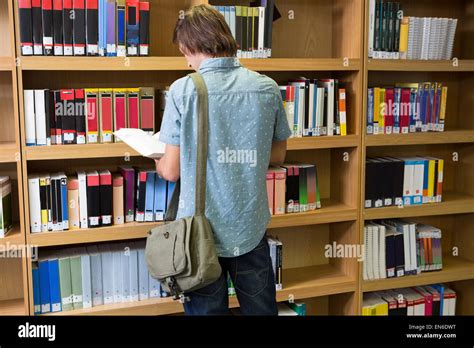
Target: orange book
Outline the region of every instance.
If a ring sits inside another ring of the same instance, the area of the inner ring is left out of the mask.
[[[274,215],[274,172],[271,168],[267,171],[266,178],[266,184],[267,190],[268,202],[269,210],[271,215]]]
[[[285,205],[286,182],[286,170],[282,168],[275,168],[274,171],[274,214],[276,215],[285,214],[285,209],[286,203]]]
[[[347,134],[347,125],[346,104],[346,91],[344,88],[340,88],[339,91],[339,111],[340,131],[340,135],[342,136],[346,136]]]

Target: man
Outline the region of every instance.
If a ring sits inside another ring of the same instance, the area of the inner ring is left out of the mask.
[[[188,294],[190,301],[183,304],[187,315],[219,315],[228,314],[228,296],[227,273],[229,273],[235,287],[242,314],[247,315],[277,315],[274,276],[265,231],[270,219],[266,188],[266,174],[269,164],[279,165],[285,160],[287,138],[291,135],[278,86],[272,79],[242,67],[236,57],[237,45],[223,16],[211,6],[201,5],[190,9],[176,25],[173,40],[185,56],[190,67],[202,74],[208,88],[209,100],[208,154],[207,165],[206,215],[212,226],[219,260],[223,271],[221,277],[214,283]],[[175,181],[181,178],[181,190],[178,217],[192,216],[194,212],[194,197],[197,133],[197,93],[191,78],[185,77],[174,82],[170,88],[161,127],[160,140],[167,144],[165,154],[156,164],[157,171],[164,179]]]

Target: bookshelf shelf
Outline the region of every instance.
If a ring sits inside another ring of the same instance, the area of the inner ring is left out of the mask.
[[[22,316],[26,314],[25,309],[25,305],[23,299],[21,298],[22,299],[2,300],[0,302],[0,316]]]
[[[330,265],[315,266],[291,269],[284,270],[285,286],[282,290],[277,291],[277,302],[288,301],[291,294],[294,299],[300,299],[352,292],[354,292],[356,287],[356,281],[340,272],[334,267]],[[64,312],[50,313],[45,315],[160,315],[180,313],[183,312],[182,305],[169,298],[159,298],[136,302],[105,305],[91,308]],[[238,302],[236,297],[229,297],[229,307],[238,307]]]
[[[367,146],[388,146],[428,144],[437,144],[460,143],[469,143],[474,142],[474,130],[451,130],[443,132],[436,132],[418,133],[383,135],[385,134],[377,135],[365,135],[365,142]]]
[[[191,71],[183,57],[129,57],[125,58],[103,57],[21,57],[21,67],[22,71],[33,70],[87,71]],[[241,59],[241,63],[248,68],[257,71],[354,71],[359,70],[361,66],[360,59],[349,59],[345,61],[341,58],[273,58],[269,59]]]
[[[323,224],[335,222],[357,220],[357,209],[346,205],[342,203],[330,200],[325,200],[321,200],[322,208],[314,211],[299,213],[295,213],[279,215],[273,215],[268,228],[275,228],[299,226],[306,225]]]
[[[66,245],[72,244],[93,243],[108,241],[128,240],[142,238],[146,237],[148,231],[161,223],[159,222],[152,222],[142,223],[134,222],[121,225],[116,225],[105,227],[64,231],[52,232],[33,233],[29,235],[30,244],[40,247]]]
[[[431,72],[470,72],[474,71],[474,59],[461,59],[456,62],[449,60],[434,61],[422,60],[402,60],[380,59],[369,59],[367,66],[369,71],[408,71]]]
[[[29,234],[29,242],[33,245],[40,247],[54,246],[76,244],[137,239],[146,237],[149,230],[162,223],[158,222],[138,223],[135,222],[122,225],[96,228],[53,232],[46,232]],[[356,220],[356,209],[328,200],[322,200],[323,208],[315,211],[300,213],[288,214],[277,216],[273,216],[268,228],[276,228],[314,224],[322,224],[343,221],[349,221]]]
[[[67,159],[94,158],[119,157],[130,156],[138,156],[138,153],[127,145],[123,143],[114,143],[110,144],[95,144],[73,145],[34,146],[26,147],[25,150],[26,159],[30,161],[33,160],[44,160]]]
[[[12,57],[0,57],[0,71],[11,71],[13,66]]]
[[[10,246],[23,245],[24,241],[19,224],[18,223],[14,225],[13,229],[9,232],[5,238],[0,238],[0,246],[6,247]]]
[[[17,155],[19,152],[18,148],[15,142],[0,142],[0,163],[16,162],[17,158]]]
[[[96,144],[74,145],[33,146],[25,148],[26,161],[66,159],[98,158],[132,156],[140,156],[140,154],[124,143],[112,143],[110,144]],[[288,140],[288,150],[328,149],[332,148],[353,147],[357,146],[359,142],[359,137],[355,135],[347,135],[349,136],[325,137],[316,137],[294,138]],[[1,161],[2,148],[0,144],[0,163]],[[7,158],[12,158],[10,154]]]
[[[409,206],[401,208],[396,206],[379,208],[364,209],[363,213],[365,220],[399,218],[414,217],[455,214],[471,213],[474,212],[474,196],[463,194],[446,192],[448,193],[443,193],[443,202],[438,203],[426,204],[415,206]]]
[[[355,135],[349,135],[347,136],[336,136],[310,137],[292,138],[288,140],[287,150],[297,150],[320,149],[336,148],[349,147],[353,147],[358,146],[359,142],[359,136]]]
[[[463,258],[451,256],[443,256],[443,269],[439,271],[426,272],[416,275],[378,280],[370,281],[363,281],[362,286],[362,291],[365,292],[376,291],[413,286],[417,286],[458,281],[467,280],[474,278],[474,262]]]

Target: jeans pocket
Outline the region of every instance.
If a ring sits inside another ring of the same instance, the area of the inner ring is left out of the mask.
[[[242,271],[236,273],[236,282],[235,286],[236,290],[248,296],[253,297],[257,295],[266,288],[268,283],[268,279],[269,267],[267,266],[262,269]]]

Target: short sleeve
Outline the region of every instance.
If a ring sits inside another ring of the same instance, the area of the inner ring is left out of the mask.
[[[283,104],[282,98],[279,92],[276,97],[277,101],[277,106],[275,123],[273,141],[282,141],[286,140],[290,137],[292,133],[289,127],[287,116]]]
[[[166,104],[165,108],[161,127],[160,132],[159,140],[167,144],[180,146],[181,118],[181,114],[177,105],[172,88],[171,87],[167,94],[166,99]]]

